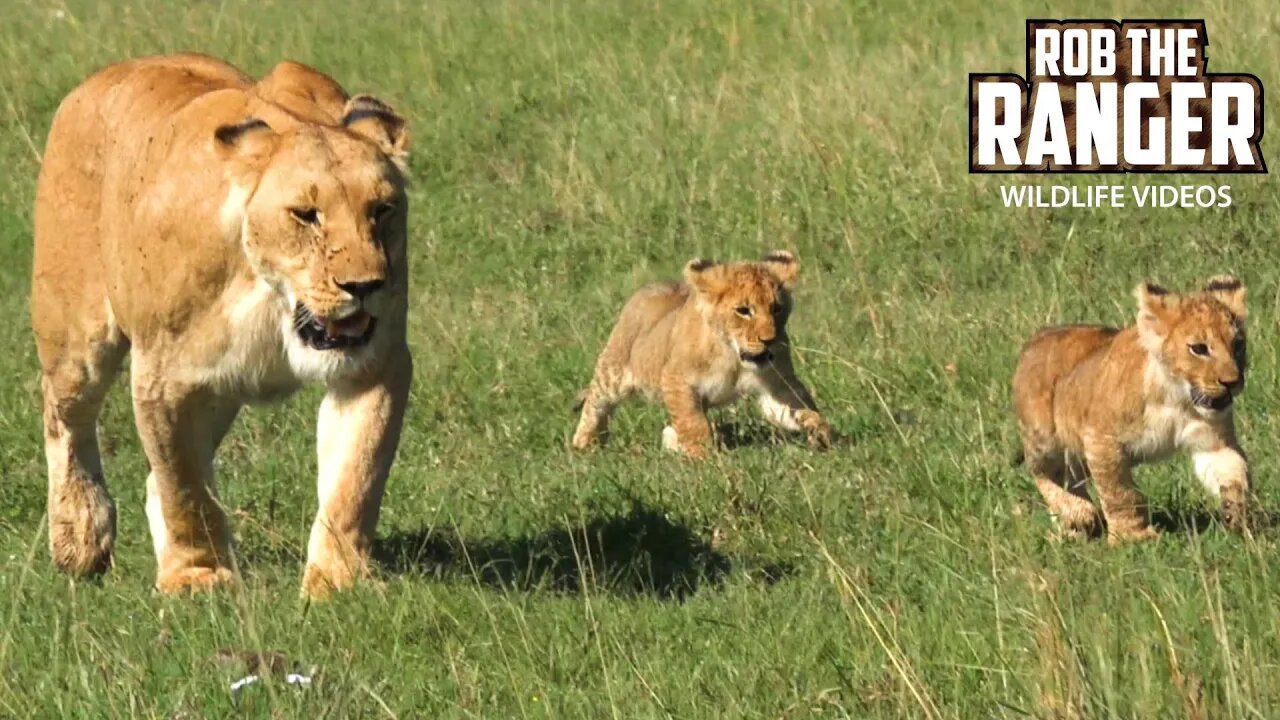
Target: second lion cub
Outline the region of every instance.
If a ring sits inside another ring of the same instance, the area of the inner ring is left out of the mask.
[[[726,405],[747,394],[757,394],[763,414],[770,423],[785,429],[806,432],[812,446],[827,447],[831,439],[831,427],[818,411],[810,392],[795,376],[785,326],[791,310],[791,292],[799,266],[793,254],[774,250],[757,262],[718,263],[698,258],[685,265],[683,282],[654,283],[640,290],[628,300],[597,362],[594,377],[582,396],[580,421],[572,441],[579,450],[595,444],[605,431],[610,414],[621,400],[638,391],[663,400],[672,420],[662,433],[665,446],[694,458],[705,458],[712,444],[712,431],[705,408]]]
[[[1233,277],[1221,276],[1209,280],[1202,291],[1180,295],[1146,282],[1137,288],[1137,323],[1123,329],[1084,325],[1042,329],[1023,348],[1013,380],[1014,399],[1027,464],[1048,507],[1069,534],[1099,533],[1104,518],[1109,540],[1142,539],[1156,534],[1149,525],[1145,500],[1133,482],[1132,467],[1145,461],[1161,459],[1182,448],[1191,452],[1195,472],[1207,490],[1220,498],[1227,525],[1241,524],[1249,481],[1246,461],[1235,436],[1231,403],[1243,386],[1245,375],[1245,287]],[[1084,483],[1092,478],[1102,505],[1101,517],[1090,499]]]

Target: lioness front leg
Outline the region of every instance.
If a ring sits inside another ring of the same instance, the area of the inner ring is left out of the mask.
[[[710,423],[695,390],[679,377],[664,378],[662,385],[663,400],[672,420],[670,428],[674,433],[674,439],[664,428],[664,446],[675,449],[693,459],[705,459],[711,450],[712,434]]]
[[[762,413],[766,420],[775,426],[790,431],[805,431],[810,446],[820,449],[828,448],[832,441],[832,431],[830,425],[817,409],[816,403],[806,386],[797,378],[788,352],[784,347],[775,352],[774,359],[761,372],[762,387],[759,402]]]
[[[342,381],[331,384],[320,408],[317,432],[319,510],[310,535],[302,587],[303,596],[323,597],[333,590],[346,588],[368,573],[368,562],[387,478],[398,444],[412,376],[412,363],[407,346],[400,346],[390,356],[382,374],[359,381]]]
[[[1120,448],[1110,443],[1086,444],[1085,454],[1088,471],[1095,482],[1107,526],[1108,540],[1112,545],[1123,541],[1150,539],[1158,534],[1150,527],[1146,499],[1133,482],[1130,468]]]
[[[213,457],[217,446],[235,414],[237,408],[199,391],[157,379],[161,373],[148,373],[146,361],[135,361],[133,373],[133,396],[136,426],[152,471],[148,477],[146,510],[157,558],[157,589],[165,593],[204,588],[235,580],[236,572],[226,517],[218,501],[213,483]]]
[[[1246,523],[1246,499],[1250,484],[1247,460],[1240,448],[1228,445],[1212,450],[1193,452],[1193,463],[1196,475],[1209,492],[1220,499],[1224,524],[1235,530],[1243,530]]]

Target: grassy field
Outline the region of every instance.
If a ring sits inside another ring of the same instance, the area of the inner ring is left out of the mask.
[[[1219,271],[1237,271],[1251,287],[1251,383],[1237,409],[1263,509],[1280,512],[1276,455],[1280,196],[1268,177],[1160,177],[1160,182],[1231,184],[1235,203],[1229,210],[1008,210],[999,205],[1000,179],[966,174],[966,73],[1022,70],[1024,17],[1151,16],[1151,4],[961,2],[693,1],[405,2],[12,2],[0,6],[0,311],[0,545],[0,717],[446,717],[1263,718],[1280,716],[1280,527],[1260,527],[1250,539],[1224,531],[1183,461],[1139,471],[1166,534],[1136,548],[1057,542],[1029,477],[1008,463],[1016,442],[1007,387],[1019,343],[1040,324],[1073,320],[1128,322],[1133,285],[1147,275],[1178,287]],[[157,597],[143,507],[145,468],[122,381],[113,393],[100,429],[121,526],[116,569],[101,583],[72,583],[52,570],[46,548],[38,370],[27,314],[33,184],[49,119],[61,97],[94,68],[129,55],[191,49],[217,54],[257,74],[286,56],[320,66],[354,91],[374,91],[408,115],[414,132],[411,343],[418,364],[409,419],[379,529],[383,581],[309,607],[296,599],[305,540],[314,509],[316,391],[241,415],[217,466],[246,576],[244,591],[183,600]],[[637,404],[621,408],[609,447],[583,456],[565,449],[576,419],[570,409],[622,300],[642,282],[675,275],[691,256],[747,257],[781,246],[803,261],[793,328],[799,367],[844,440],[827,454],[769,433],[748,406],[718,414],[735,447],[698,466],[660,451],[661,410]],[[1212,0],[1184,10],[1209,22],[1211,69],[1245,71],[1280,89],[1280,6],[1268,0]],[[278,651],[282,665],[315,674],[308,689],[273,680],[230,692],[247,663],[229,655]]]

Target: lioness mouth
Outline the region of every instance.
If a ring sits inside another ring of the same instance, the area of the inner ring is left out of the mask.
[[[319,350],[344,349],[359,347],[368,343],[372,336],[376,325],[376,319],[367,312],[359,311],[354,314],[338,320],[321,319],[312,314],[306,307],[300,303],[295,307],[294,324],[298,335],[307,346]]]
[[[772,354],[769,350],[765,350],[755,354],[745,351],[740,351],[740,359],[745,362],[751,363],[757,365],[762,365],[772,360]]]

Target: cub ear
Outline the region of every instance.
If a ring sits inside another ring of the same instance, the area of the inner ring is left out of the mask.
[[[408,157],[409,139],[405,120],[398,115],[391,107],[374,97],[367,95],[358,95],[351,98],[345,106],[341,123],[346,128],[374,142],[389,157],[404,169]]]
[[[777,277],[785,289],[790,290],[794,288],[798,273],[798,262],[793,254],[784,250],[774,250],[764,255],[762,259],[763,264]]]
[[[719,265],[714,260],[703,258],[694,258],[687,263],[683,271],[684,278],[694,290],[700,294],[708,294],[714,287],[712,270]]]
[[[247,167],[256,167],[269,156],[275,146],[278,136],[265,121],[255,118],[249,118],[239,123],[219,126],[215,131],[213,141],[215,153],[223,161],[237,163]]]
[[[1177,304],[1178,298],[1165,288],[1145,280],[1134,289],[1138,307],[1137,322],[1140,334],[1144,339],[1152,340],[1159,344],[1168,332],[1168,325],[1166,321],[1168,314]]]
[[[1245,303],[1247,291],[1242,282],[1233,276],[1229,275],[1219,275],[1209,279],[1204,286],[1204,291],[1222,303],[1240,320],[1244,320],[1248,314]]]

